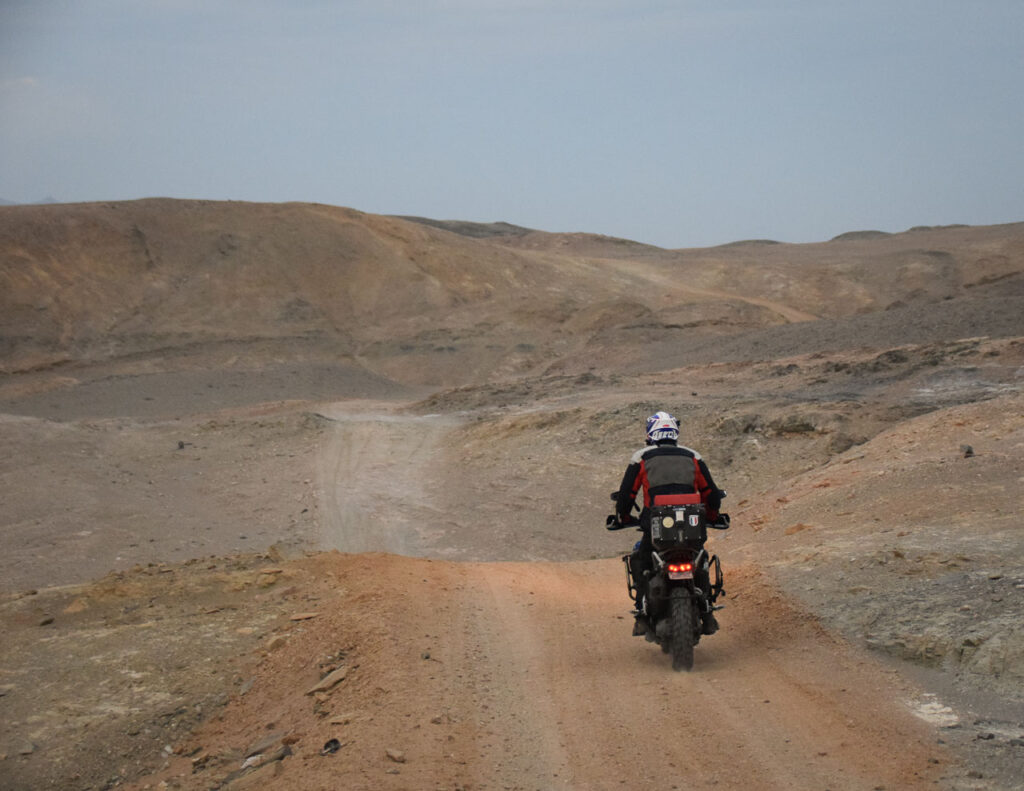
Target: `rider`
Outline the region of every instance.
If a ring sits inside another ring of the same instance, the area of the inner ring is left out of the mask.
[[[652,544],[649,514],[652,505],[678,505],[694,502],[695,495],[705,504],[709,523],[718,520],[722,494],[715,484],[706,464],[695,450],[678,445],[679,425],[677,419],[663,411],[658,411],[646,420],[646,446],[633,455],[626,469],[617,495],[616,516],[621,524],[635,523],[631,514],[636,495],[642,486],[644,507],[638,520],[643,536],[631,555],[630,562],[636,588],[636,621],[633,634],[642,636],[649,626],[643,608],[643,599],[647,589],[647,573],[652,567],[651,560]],[[717,621],[710,612],[705,615],[704,632],[710,634],[717,630]]]

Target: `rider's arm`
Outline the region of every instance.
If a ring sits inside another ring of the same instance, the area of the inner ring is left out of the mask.
[[[641,463],[632,461],[627,467],[620,485],[616,502],[616,512],[622,522],[630,518],[635,497],[640,485],[640,477]]]
[[[702,500],[708,508],[708,518],[712,520],[717,519],[721,501],[718,488],[715,484],[708,468],[703,459],[695,459],[697,467],[695,481]]]

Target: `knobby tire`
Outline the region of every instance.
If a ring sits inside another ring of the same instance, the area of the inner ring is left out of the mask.
[[[669,645],[673,669],[677,671],[692,669],[694,658],[694,641],[696,625],[696,615],[695,606],[692,598],[687,591],[680,589],[673,591],[670,603],[670,624]]]

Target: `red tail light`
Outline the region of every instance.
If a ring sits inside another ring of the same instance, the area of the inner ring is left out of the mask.
[[[671,573],[686,572],[690,572],[694,569],[692,563],[681,563],[677,564],[668,564],[668,571]]]

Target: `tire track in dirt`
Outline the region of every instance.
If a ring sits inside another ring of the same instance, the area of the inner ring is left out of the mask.
[[[309,593],[321,602],[319,619],[292,632],[289,643],[256,669],[251,689],[181,749],[236,757],[222,771],[239,766],[244,745],[264,739],[269,727],[292,735],[293,755],[267,772],[276,791],[344,788],[353,791],[403,791],[420,788],[483,791],[611,791],[624,788],[837,791],[934,789],[936,779],[956,772],[931,726],[916,718],[904,702],[916,693],[865,654],[834,638],[793,608],[749,567],[727,571],[730,595],[719,633],[698,645],[694,671],[676,674],[660,649],[632,636],[619,560],[560,563],[459,563],[384,555],[325,553],[297,562]],[[347,671],[345,680],[322,696],[307,696],[319,658],[336,654],[341,647]],[[189,760],[183,759],[177,787],[196,790],[211,787],[212,774],[189,774]],[[343,745],[336,756],[324,757],[319,749],[332,738]]]
[[[444,512],[440,503],[442,493],[433,475],[446,433],[457,421],[443,416],[411,416],[382,411],[379,404],[364,410],[346,404],[323,407],[319,414],[332,422],[332,430],[320,448],[317,470],[323,548],[351,552],[383,551],[412,556],[423,556],[425,534]]]
[[[802,789],[922,788],[930,785],[931,733],[899,701],[900,693],[869,659],[858,656],[787,606],[752,574],[739,573],[739,603],[722,615],[724,631],[699,645],[694,673],[674,673],[660,649],[631,636],[620,569],[616,561],[575,563],[476,565],[467,570],[463,606],[451,610],[462,615],[474,668],[468,680],[486,736],[473,763],[480,788],[582,789],[587,788],[720,786],[726,788]]]
[[[617,560],[569,563],[463,564],[433,562],[407,569],[408,559],[371,560],[381,585],[401,598],[380,612],[389,650],[375,664],[375,682],[402,703],[394,712],[365,699],[366,711],[373,710],[373,723],[359,749],[368,751],[390,738],[406,747],[410,763],[393,779],[370,766],[362,767],[359,787],[392,789],[421,787],[558,791],[639,787],[841,790],[931,788],[948,760],[930,727],[914,717],[903,700],[913,696],[892,673],[828,634],[806,616],[794,610],[755,573],[742,569],[731,572],[733,600],[721,616],[723,631],[699,644],[694,672],[676,674],[660,649],[631,636],[621,566]],[[431,644],[429,672],[409,648],[425,639]],[[417,581],[415,594],[400,593],[402,577]],[[410,723],[443,721],[441,727],[421,728]]]
[[[728,598],[720,633],[700,643],[693,673],[674,673],[661,649],[631,636],[622,565],[617,560],[564,563],[455,563],[363,554],[344,574],[351,612],[339,613],[339,633],[365,635],[362,671],[373,675],[363,687],[354,678],[346,705],[365,712],[362,727],[351,743],[353,755],[379,755],[379,745],[398,740],[409,755],[409,764],[386,774],[372,757],[345,765],[346,787],[394,789],[420,787],[559,791],[632,787],[784,789],[794,791],[931,787],[947,758],[936,745],[933,730],[915,718],[902,700],[912,696],[894,675],[824,631],[748,569],[726,569]],[[335,423],[318,465],[328,545],[346,552],[424,553],[423,529],[449,511],[455,496],[437,488],[459,471],[443,469],[445,440],[454,420],[339,407],[323,413]],[[381,497],[381,483],[403,496]],[[415,645],[432,646],[420,655]]]

